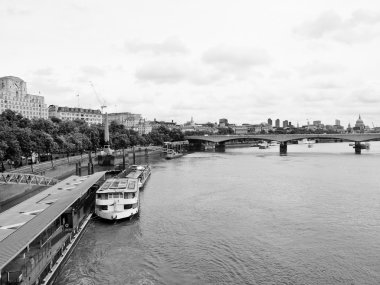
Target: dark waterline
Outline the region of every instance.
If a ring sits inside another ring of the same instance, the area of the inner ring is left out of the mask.
[[[354,155],[349,143],[316,145],[310,149],[305,146],[289,146],[287,157],[278,156],[278,149],[260,150],[253,148],[226,149],[226,153],[192,153],[181,158],[169,161],[157,158],[151,161],[153,173],[141,196],[141,213],[138,219],[112,224],[95,219],[88,228],[77,248],[57,279],[56,284],[380,284],[380,210],[380,177],[378,173],[380,158],[380,143],[374,141],[369,152],[363,150],[363,155]]]

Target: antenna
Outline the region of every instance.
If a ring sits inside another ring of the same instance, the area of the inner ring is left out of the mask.
[[[80,108],[79,98],[79,94],[76,95],[78,103],[78,108]]]

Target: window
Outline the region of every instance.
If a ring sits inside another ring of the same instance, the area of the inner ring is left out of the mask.
[[[125,204],[124,207],[124,209],[131,209],[132,207],[132,205],[130,204]]]
[[[108,210],[108,206],[106,205],[100,205],[102,206],[98,206],[99,210],[106,211]]]
[[[131,181],[130,183],[129,181],[128,188],[129,189],[134,189],[135,187],[136,182],[135,181]]]

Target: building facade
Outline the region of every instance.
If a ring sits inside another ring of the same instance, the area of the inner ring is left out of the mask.
[[[47,106],[44,101],[44,97],[39,95],[32,95],[27,93],[27,89],[26,82],[20,78],[12,76],[0,77],[0,114],[7,109],[9,109],[19,114],[28,119],[41,118],[48,119],[48,111]]]
[[[89,124],[102,124],[102,115],[100,110],[87,109],[81,108],[62,107],[55,105],[50,105],[48,109],[49,113],[49,118],[55,117],[62,120],[63,121],[70,121],[77,120],[77,119],[86,121]]]
[[[108,116],[108,120],[109,122],[114,121],[125,126],[127,129],[138,130],[138,127],[140,123],[143,118],[142,118],[141,114],[135,114],[128,112],[122,112],[118,113],[109,113]]]

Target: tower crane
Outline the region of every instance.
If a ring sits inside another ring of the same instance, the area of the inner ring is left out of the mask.
[[[93,81],[89,81],[90,84],[96,97],[98,102],[99,102],[102,114],[103,114],[103,109],[107,107],[106,102],[104,99],[102,101],[101,99],[98,93],[97,93],[93,83],[91,82]]]

